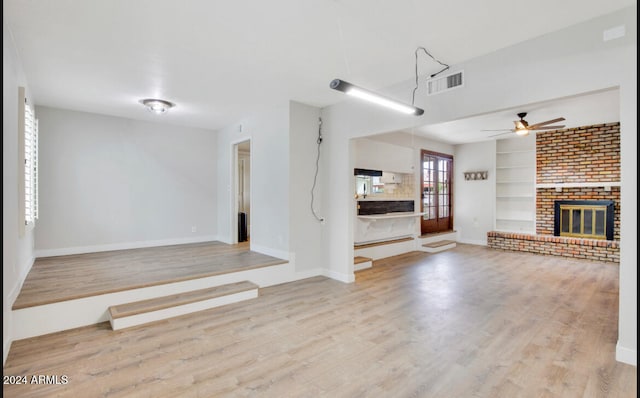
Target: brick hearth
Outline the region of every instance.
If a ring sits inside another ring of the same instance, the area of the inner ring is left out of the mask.
[[[488,246],[495,249],[514,251],[520,251],[540,254],[592,260],[619,263],[619,242],[595,239],[581,239],[557,236],[511,233],[506,232],[490,231],[488,234]]]

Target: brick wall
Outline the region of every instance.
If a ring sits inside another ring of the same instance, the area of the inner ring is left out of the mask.
[[[536,133],[536,183],[602,182],[620,181],[620,123],[616,122],[555,131],[541,132]]]
[[[561,192],[556,192],[554,188],[538,188],[536,194],[536,233],[543,235],[553,235],[554,231],[554,201],[559,200],[610,200],[614,201],[614,240],[620,240],[620,187],[612,187],[610,192],[604,191],[603,187],[585,187],[581,188],[563,188]]]
[[[495,249],[513,251],[519,251],[545,255],[549,255],[608,262],[619,263],[619,241],[613,241],[590,239],[583,239],[555,236],[523,234],[492,231],[487,233],[488,239],[488,246]]]
[[[511,233],[492,231],[487,234],[489,247],[502,250],[521,251],[542,254],[619,263],[620,215],[620,187],[613,187],[608,192],[602,186],[596,187],[564,188],[558,193],[555,188],[536,188],[536,235]],[[616,122],[554,131],[540,132],[536,133],[536,184],[620,182],[620,124]],[[554,228],[554,204],[555,200],[614,200],[614,241],[560,237],[553,236]]]

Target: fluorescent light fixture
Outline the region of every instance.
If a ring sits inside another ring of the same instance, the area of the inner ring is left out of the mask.
[[[176,105],[166,100],[157,99],[153,99],[149,98],[150,99],[143,99],[138,101],[143,105],[151,112],[158,114],[163,114],[167,112],[171,108]]]
[[[418,115],[418,116],[423,114],[424,110],[411,105],[408,105],[356,86],[340,79],[333,79],[330,84],[330,88],[343,92],[346,94],[398,111],[407,114]]]

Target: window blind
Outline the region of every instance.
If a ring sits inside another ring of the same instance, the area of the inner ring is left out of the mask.
[[[38,217],[38,122],[35,116],[34,110],[26,97],[24,100],[24,195],[24,203],[25,225],[33,224]]]

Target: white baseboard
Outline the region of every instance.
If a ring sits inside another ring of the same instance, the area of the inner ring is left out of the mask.
[[[24,282],[34,263],[36,258],[37,257],[33,256],[28,260],[28,266],[21,268],[21,272],[15,285],[11,289],[7,298],[11,306],[12,306],[20,292]]]
[[[294,278],[292,281],[305,279],[314,277],[319,276],[324,276],[324,274],[323,269],[319,268],[315,268],[315,269],[308,270],[296,272],[295,271]]]
[[[329,278],[340,281],[340,282],[349,283],[353,283],[355,280],[355,276],[353,273],[349,274],[342,273],[330,270],[324,269],[323,271],[323,275]]]
[[[34,256],[38,258],[89,253],[109,251],[141,248],[163,246],[183,244],[217,241],[218,237],[214,235],[205,235],[205,236],[178,238],[157,240],[126,242],[99,245],[85,246],[51,249],[36,250]]]
[[[281,259],[285,260],[289,260],[290,253],[286,251],[274,249],[251,243],[250,246],[250,250],[256,252],[260,253]]]
[[[624,363],[637,367],[637,350],[628,348],[621,346],[619,340],[616,346],[616,361]]]
[[[7,341],[3,341],[3,367],[6,362],[10,349],[12,342],[12,340],[10,339],[5,340]]]
[[[469,244],[474,245],[487,246],[488,244],[486,239],[482,240],[465,239],[461,238],[456,240],[458,243]]]

